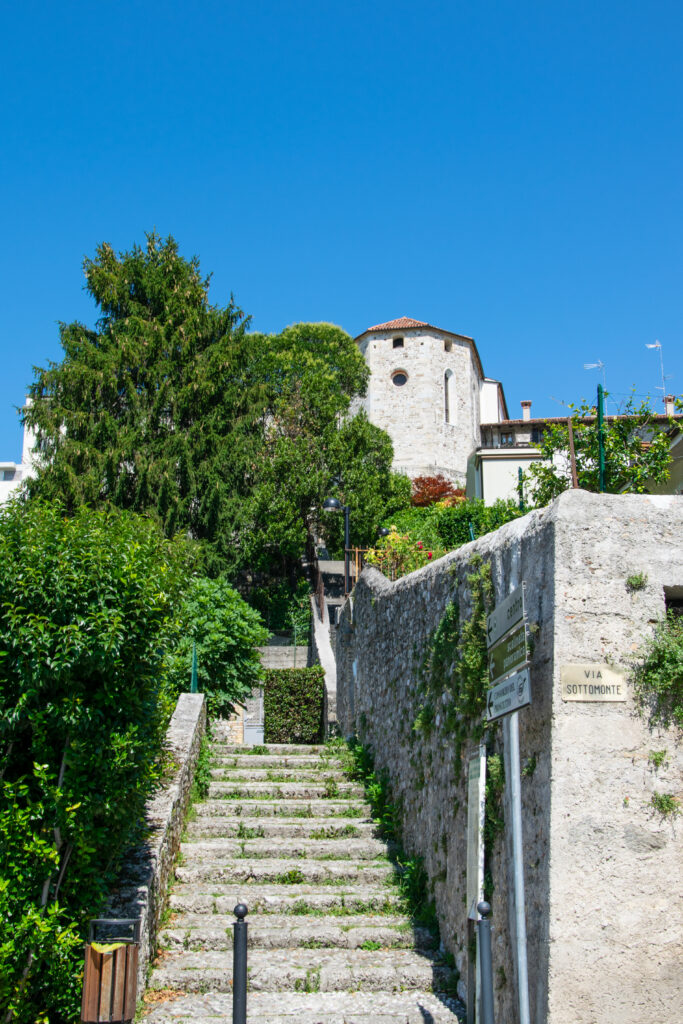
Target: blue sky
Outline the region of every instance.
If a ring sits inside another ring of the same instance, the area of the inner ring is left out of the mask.
[[[0,13],[2,244],[0,248],[0,459],[19,458],[21,433],[15,412],[36,365],[60,359],[57,320],[94,322],[97,312],[83,289],[81,262],[102,240],[125,250],[152,229],[175,236],[184,255],[199,255],[203,270],[213,272],[211,300],[222,304],[233,293],[258,330],[275,331],[298,320],[332,320],[354,335],[372,324],[406,314],[476,338],[486,373],[503,381],[513,417],[521,399],[533,399],[533,415],[562,415],[562,403],[593,395],[599,377],[582,363],[603,359],[609,388],[620,400],[632,387],[661,401],[658,354],[644,345],[660,338],[672,390],[682,393],[683,149],[683,8],[675,2],[412,2],[212,2],[23,2]]]

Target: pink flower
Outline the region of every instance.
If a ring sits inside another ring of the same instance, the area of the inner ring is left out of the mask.
[[[422,550],[423,549],[423,545],[422,542],[418,542],[417,545],[418,550]]]
[[[432,557],[432,553],[430,550],[427,554],[428,559],[431,559]]]

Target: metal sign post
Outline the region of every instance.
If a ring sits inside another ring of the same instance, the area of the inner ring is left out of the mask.
[[[477,752],[469,759],[468,770],[467,866],[467,873],[468,939],[474,935],[474,929],[479,918],[477,907],[483,898],[484,874],[484,842],[486,767],[486,744],[480,744]],[[468,960],[468,993],[476,992],[475,1000],[469,999],[467,1024],[474,1024],[476,1005],[476,1020],[480,1021],[481,976],[479,950],[477,946],[476,961]]]
[[[487,722],[503,717],[505,747],[509,760],[506,783],[511,810],[512,829],[515,929],[519,1016],[519,1024],[530,1024],[528,986],[528,975],[521,803],[521,782],[519,744],[518,709],[531,704],[530,680],[526,634],[525,590],[523,584],[487,616],[487,640],[491,686],[487,696]]]

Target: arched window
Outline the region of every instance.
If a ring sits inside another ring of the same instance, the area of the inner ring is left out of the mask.
[[[454,376],[453,371],[449,369],[444,373],[444,414],[446,423],[452,423],[454,418],[455,411]]]

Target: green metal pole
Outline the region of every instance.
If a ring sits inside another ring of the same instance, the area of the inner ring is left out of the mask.
[[[197,693],[198,689],[197,668],[198,668],[197,657],[196,642],[193,642],[192,660],[191,681],[191,693]]]
[[[474,527],[471,521],[469,521],[469,530],[471,539],[473,542],[476,538]]]
[[[598,437],[599,453],[599,493],[605,493],[605,460],[604,437],[604,393],[602,385],[598,383],[597,394]]]
[[[523,480],[523,471],[521,465],[518,469],[518,484],[519,508],[522,512],[524,509],[524,503]]]

